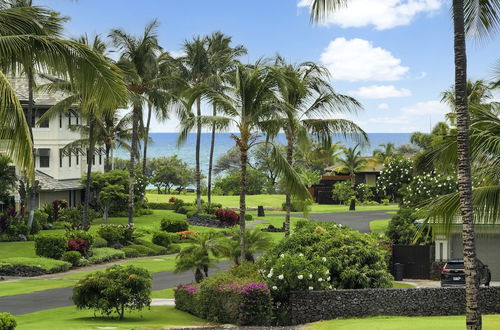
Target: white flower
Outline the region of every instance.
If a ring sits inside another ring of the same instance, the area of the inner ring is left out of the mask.
[[[330,284],[328,288],[331,289],[332,289],[332,286]]]
[[[325,262],[327,261],[326,257],[322,257],[322,261]]]
[[[315,289],[311,286],[309,286],[308,288],[309,290],[313,290]]]
[[[271,272],[266,276],[269,278],[271,278],[273,275]]]
[[[305,256],[301,253],[299,253],[299,256],[301,257]]]
[[[273,290],[277,290],[278,289],[277,286],[273,286],[272,288]]]
[[[318,282],[322,282],[324,280],[322,278],[318,278]]]
[[[309,279],[312,279],[313,277],[313,275],[311,274],[309,274]]]
[[[283,280],[284,279],[284,275],[282,274],[277,277],[281,280]]]
[[[284,258],[284,254],[280,254],[280,258]]]
[[[303,275],[299,275],[296,277],[300,280],[302,280],[303,279]]]
[[[325,274],[328,274],[326,275],[330,274],[329,270],[326,270]]]
[[[325,280],[330,281],[331,277],[330,276]]]

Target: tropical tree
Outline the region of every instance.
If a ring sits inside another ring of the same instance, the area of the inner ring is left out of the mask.
[[[150,91],[162,83],[164,80],[157,77],[157,56],[161,49],[158,43],[157,29],[158,25],[157,21],[153,20],[145,28],[143,35],[139,36],[133,36],[120,29],[115,29],[111,31],[110,36],[114,45],[121,52],[119,61],[116,64],[123,70],[123,74],[130,95],[129,102],[132,107],[132,132],[131,147],[129,169],[130,174],[128,204],[128,221],[131,225],[134,220],[134,200],[135,166],[139,148],[140,130],[140,126],[143,116],[143,106],[145,102],[145,98]]]
[[[332,134],[343,134],[344,136],[359,135],[357,140],[367,141],[366,133],[361,128],[351,121],[343,119],[321,119],[326,117],[330,117],[340,113],[353,113],[363,108],[358,102],[351,97],[336,93],[328,82],[330,75],[326,68],[311,62],[307,62],[296,65],[288,65],[283,58],[277,57],[275,66],[270,68],[277,81],[277,88],[280,102],[278,106],[282,113],[281,120],[271,119],[270,123],[276,123],[280,124],[275,128],[283,129],[287,141],[286,152],[288,165],[293,166],[294,160],[294,145],[300,140],[307,140],[309,135],[313,135],[325,146],[333,145],[331,139]],[[292,196],[290,192],[286,190],[285,213],[285,236],[290,235],[290,216]]]
[[[350,175],[351,183],[352,187],[354,187],[356,182],[356,173],[359,172],[365,163],[365,159],[361,158],[361,151],[358,150],[359,145],[357,145],[353,148],[344,148],[343,155],[344,157],[340,158],[340,163],[342,166],[340,170],[342,172],[346,172]]]
[[[263,232],[257,228],[247,229],[245,231],[246,252],[245,261],[255,262],[255,254],[264,252],[273,246],[273,238],[269,233]],[[231,233],[225,243],[223,255],[232,260],[235,264],[239,263],[241,253],[240,248],[240,234],[239,230],[235,229]]]
[[[393,143],[388,143],[384,144],[379,144],[379,147],[383,148],[381,149],[375,149],[373,152],[373,157],[375,157],[379,162],[383,163],[395,154],[396,152],[395,144]]]
[[[17,182],[17,178],[15,172],[15,168],[11,165],[11,161],[10,157],[4,155],[0,155],[0,201],[5,202],[5,201],[15,189],[16,184]]]
[[[248,152],[252,147],[261,143],[271,143],[258,140],[261,136],[260,132],[266,127],[278,125],[279,117],[275,123],[271,122],[278,103],[275,93],[275,80],[269,70],[264,67],[260,61],[254,65],[246,66],[239,64],[229,79],[230,83],[222,90],[204,83],[194,90],[187,105],[193,103],[203,95],[218,107],[225,116],[192,116],[184,119],[181,123],[183,128],[180,134],[180,140],[185,139],[189,131],[196,125],[204,124],[210,126],[216,122],[218,129],[226,129],[231,125],[236,127],[239,134],[231,135],[240,151],[240,259],[245,260],[245,238],[246,188],[248,158]],[[274,159],[278,174],[284,178],[288,189],[292,194],[296,194],[298,198],[310,199],[310,195],[295,171],[284,158],[277,147],[273,145],[271,153]]]
[[[205,38],[207,45],[208,64],[210,65],[211,82],[216,86],[222,87],[227,73],[234,69],[235,65],[238,63],[237,58],[247,53],[247,51],[244,46],[239,45],[231,48],[232,38],[220,32],[215,32]],[[216,126],[214,123],[211,129],[211,136],[208,173],[208,190],[207,195],[208,205],[211,205],[212,195],[212,179],[213,159],[215,146]],[[217,108],[215,104],[212,104],[212,115],[217,116]]]

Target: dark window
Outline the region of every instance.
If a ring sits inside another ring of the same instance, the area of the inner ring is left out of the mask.
[[[102,165],[102,156],[100,152],[99,153],[99,165]]]
[[[49,121],[47,120],[44,121],[39,123],[39,127],[42,128],[49,128]],[[43,114],[45,114],[47,110],[37,110],[37,121],[41,118]]]
[[[75,115],[76,125],[79,125],[79,116],[77,115]]]
[[[59,151],[59,163],[60,167],[63,167],[63,152],[61,148]]]
[[[95,153],[92,157],[92,165],[95,165]]]
[[[79,154],[77,151],[76,156],[76,164],[78,167],[79,163]]]
[[[59,127],[62,128],[62,115],[59,115]]]
[[[39,161],[39,167],[42,168],[46,168],[50,167],[50,149],[38,149]]]
[[[69,112],[68,115],[68,124],[70,127],[72,123],[71,122],[71,112]]]
[[[68,166],[71,167],[72,165],[72,153],[69,153],[68,158]]]

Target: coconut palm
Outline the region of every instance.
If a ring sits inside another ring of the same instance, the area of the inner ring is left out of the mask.
[[[134,203],[135,197],[134,193],[136,160],[139,148],[139,136],[140,126],[143,116],[143,106],[148,92],[160,85],[163,81],[157,77],[157,56],[161,49],[158,43],[157,27],[158,23],[154,20],[145,27],[143,35],[139,36],[133,36],[120,29],[115,29],[111,31],[110,36],[113,43],[121,53],[117,65],[123,70],[128,90],[130,94],[130,103],[132,107],[132,133],[130,159],[129,170],[130,174],[128,204],[128,221],[131,225],[134,220]]]
[[[237,58],[247,53],[246,47],[239,45],[231,47],[232,38],[220,32],[216,32],[205,38],[207,45],[207,51],[209,60],[211,79],[214,84],[222,84],[225,76],[231,69],[232,71],[237,63]],[[207,195],[208,205],[211,205],[212,193],[212,179],[213,159],[215,146],[216,128],[216,124],[212,125],[209,159],[208,176],[208,188]],[[212,115],[217,116],[217,109],[215,103],[212,106]]]
[[[356,173],[359,172],[365,163],[365,159],[361,158],[361,153],[358,149],[359,144],[352,148],[344,148],[343,154],[344,156],[339,161],[342,166],[340,171],[347,172],[351,178],[351,182],[353,189],[356,182]]]
[[[276,113],[276,109],[279,105],[275,91],[275,81],[269,71],[260,62],[251,66],[238,65],[227,81],[231,82],[223,89],[215,88],[209,84],[202,84],[193,90],[189,100],[188,105],[193,103],[202,96],[206,98],[216,105],[223,116],[193,116],[186,118],[181,122],[182,129],[179,139],[184,140],[190,130],[196,125],[211,125],[216,123],[218,129],[226,129],[231,125],[237,128],[239,135],[233,134],[232,136],[240,152],[240,259],[244,260],[246,256],[245,235],[246,195],[248,156],[249,149],[260,143],[268,143],[272,145],[271,154],[275,162],[275,166],[280,176],[284,178],[288,191],[303,199],[311,199],[306,187],[302,184],[299,176],[282,155],[277,147],[269,142],[259,141],[261,134],[257,133],[272,125],[278,125],[279,117],[274,124],[270,121]]]
[[[351,113],[361,109],[361,105],[354,99],[348,96],[335,93],[328,81],[329,73],[326,68],[311,62],[307,62],[296,65],[289,65],[279,56],[276,61],[276,66],[270,68],[276,77],[280,104],[282,111],[282,119],[278,128],[284,131],[287,142],[286,152],[288,164],[293,166],[295,156],[294,152],[295,144],[308,139],[308,135],[313,135],[326,146],[332,146],[331,134],[342,134],[346,136],[354,135],[360,140],[367,141],[367,135],[361,128],[351,121],[343,119],[322,119],[340,113]],[[285,219],[285,236],[290,234],[291,193],[287,191],[285,205],[286,214]],[[277,121],[272,118],[271,123]]]
[[[379,144],[379,147],[383,148],[381,149],[375,149],[373,152],[373,157],[375,158],[382,163],[386,161],[396,153],[395,143],[388,143],[386,144]]]
[[[255,262],[255,254],[264,252],[270,249],[273,245],[273,240],[272,236],[268,233],[264,232],[257,228],[247,229],[245,231],[246,252],[245,261]],[[229,259],[233,260],[236,265],[239,261],[241,253],[240,250],[240,235],[239,230],[233,230],[229,238],[226,240],[223,254]]]

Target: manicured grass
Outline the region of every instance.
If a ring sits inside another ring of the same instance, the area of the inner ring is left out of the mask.
[[[36,257],[34,246],[34,241],[27,241],[25,242],[0,242],[0,259],[15,257]]]
[[[311,208],[311,213],[332,213],[345,212],[349,212],[349,206],[343,205],[329,205],[323,204],[321,205],[317,204],[313,204]],[[356,211],[350,211],[352,212],[365,211],[394,210],[400,208],[395,204],[390,205],[356,205]]]
[[[396,288],[415,288],[415,286],[411,284],[398,282],[393,281],[392,284],[393,286],[391,287]]]
[[[172,299],[174,299],[174,288],[169,288],[167,289],[152,291],[151,299],[152,298]]]
[[[70,280],[22,280],[24,281],[6,282],[0,282],[0,297],[5,296],[9,296],[27,293],[52,289],[72,286],[77,282]]]
[[[74,330],[83,329],[122,329],[157,328],[196,326],[209,325],[206,321],[198,318],[187,313],[177,310],[171,306],[153,306],[150,310],[146,309],[140,312],[126,312],[124,320],[118,320],[112,317],[93,317],[93,311],[89,310],[78,310],[74,307],[66,307],[54,309],[18,316],[16,318],[18,325],[17,330],[63,330],[70,329]]]
[[[372,233],[382,233],[386,232],[388,226],[391,219],[383,219],[381,220],[374,220],[369,223],[370,229]]]
[[[317,322],[307,325],[306,329],[311,330],[327,330],[331,329],[340,330],[362,330],[366,329],[375,330],[440,330],[444,329],[449,330],[461,330],[465,329],[465,316],[422,317],[397,317],[382,316],[378,317],[361,318],[347,319],[342,319]],[[500,315],[483,315],[483,329],[500,329]]]

